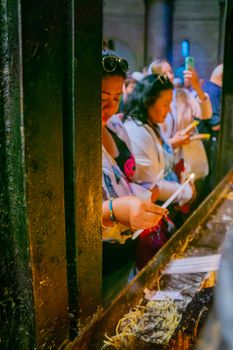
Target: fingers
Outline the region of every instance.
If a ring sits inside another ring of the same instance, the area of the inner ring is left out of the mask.
[[[188,134],[184,136],[183,139],[183,144],[189,144],[190,142],[190,134],[189,136]]]
[[[190,135],[188,133],[184,133],[184,131],[180,131],[175,135],[174,139],[175,143],[179,146],[179,145],[188,144],[190,141]]]
[[[181,139],[184,141],[185,141],[189,140],[190,136],[188,133],[184,135],[181,135]]]
[[[143,217],[143,221],[137,222],[134,220],[131,226],[132,229],[147,229],[152,227],[158,224],[161,219],[162,219],[163,215],[155,213],[153,213],[148,211],[146,212],[145,212]]]
[[[155,225],[161,220],[163,216],[162,214],[157,214],[156,212],[156,214],[151,212],[147,212],[145,216],[145,225],[147,225],[147,228],[151,227]]]
[[[190,71],[195,72],[195,70],[190,64],[188,67],[189,72]]]
[[[168,214],[168,210],[157,205],[150,202],[145,202],[146,207],[145,208],[147,212],[149,212],[160,215],[166,215]]]
[[[196,71],[193,67],[189,65],[188,68],[188,70],[184,70],[183,73],[183,74],[186,73],[191,72],[195,72],[196,74]]]
[[[183,134],[180,138],[180,141],[181,145],[184,144],[188,144],[190,141],[190,135],[188,134],[184,135]]]
[[[190,132],[194,129],[195,129],[195,127],[200,123],[196,121],[193,122],[186,127],[186,128],[181,131],[181,135],[184,135]]]
[[[156,184],[153,189],[151,191],[151,202],[154,203],[157,201],[159,194],[159,188]]]
[[[194,82],[199,81],[199,79],[198,75],[196,71],[193,67],[189,66],[189,69],[184,71],[183,72],[184,79],[189,79],[189,80]]]
[[[184,71],[183,74],[185,79],[192,79],[193,75],[193,72],[191,71]]]

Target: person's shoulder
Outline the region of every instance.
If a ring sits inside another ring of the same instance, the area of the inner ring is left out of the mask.
[[[216,84],[210,81],[206,81],[206,83],[203,87],[203,91],[208,94],[210,99],[212,103],[212,107],[213,107],[213,103],[218,105],[220,102],[221,95],[222,91],[222,88]]]
[[[123,114],[119,113],[114,115],[108,120],[107,125],[107,127],[116,134],[122,138],[123,137],[124,139],[125,130],[125,126],[123,122]]]
[[[208,92],[206,91],[212,88],[212,84],[209,80],[205,80],[202,85],[202,87],[203,91]]]
[[[117,137],[127,144],[128,148],[130,148],[130,140],[128,134],[127,129],[124,123],[123,122],[123,114],[119,113],[120,114],[113,115],[110,119],[107,124],[107,126],[111,131],[115,133]]]
[[[133,118],[129,116],[124,120],[124,124],[126,128],[141,129],[142,129],[143,125],[144,124],[140,121]]]
[[[121,113],[117,113],[119,114],[114,114],[107,122],[107,126],[111,127],[111,126],[115,128],[118,127],[122,127],[123,125],[123,120],[122,122],[123,116],[123,114]]]
[[[208,80],[204,81],[204,82],[202,86],[203,90],[208,93],[210,92],[219,91],[221,90],[221,87],[211,81]]]
[[[142,123],[141,121],[135,120],[131,118],[127,118],[124,124],[126,130],[131,137],[131,139],[135,142],[139,141],[138,140],[142,141],[147,138],[148,138],[148,134],[147,127],[149,127],[149,126]]]

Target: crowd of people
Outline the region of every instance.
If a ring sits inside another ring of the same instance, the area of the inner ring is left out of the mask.
[[[208,178],[208,191],[210,191],[211,177],[216,159],[208,159],[212,145],[220,129],[220,102],[222,78],[222,64],[215,69],[209,81],[202,84],[195,69],[190,66],[183,73],[184,82],[188,88],[175,85],[173,69],[167,60],[154,60],[149,66],[146,73],[136,72],[130,75],[127,61],[103,44],[102,57],[102,180],[103,196],[102,219],[103,261],[103,301],[108,304],[119,292],[167,241],[179,226],[183,224],[203,197]],[[167,209],[162,207],[163,203],[180,189],[179,193]],[[195,176],[195,181],[182,185],[192,172]],[[133,232],[140,229],[142,232],[137,239],[132,239]],[[214,152],[211,157],[217,157]]]

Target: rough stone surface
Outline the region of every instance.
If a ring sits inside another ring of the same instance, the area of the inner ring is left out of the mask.
[[[172,35],[173,55],[173,66],[176,68],[183,64],[183,58],[181,54],[181,42],[185,39],[189,40],[190,44],[190,55],[194,56],[196,60],[196,66],[201,78],[208,78],[211,72],[218,62],[219,29],[220,21],[220,11],[219,0],[176,0],[172,2],[174,6],[173,17],[173,31]],[[111,0],[104,0],[104,14],[103,37],[108,40],[111,39],[115,42],[115,49],[124,56],[129,59],[131,70],[140,70],[144,65],[144,27],[145,9],[143,0],[121,0],[117,1]],[[162,26],[156,25],[153,27],[155,39],[167,32],[160,30]],[[154,1],[154,3],[158,2],[160,7],[167,1]],[[147,52],[155,52],[149,47]],[[161,42],[167,39],[160,38]],[[160,22],[161,18],[156,20]]]

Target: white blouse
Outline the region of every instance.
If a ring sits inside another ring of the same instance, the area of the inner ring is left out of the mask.
[[[169,139],[175,135],[177,131],[185,129],[188,125],[194,121],[194,117],[203,120],[212,118],[212,108],[209,95],[205,93],[206,99],[202,101],[195,95],[189,92],[187,89],[182,88],[180,89],[173,90],[173,99],[171,105],[171,112],[167,116],[164,123],[160,125],[163,135]],[[176,158],[178,162],[182,157],[185,161],[185,165],[188,170],[195,173],[197,179],[205,176],[209,173],[208,161],[203,144],[201,140],[197,140],[176,148]]]
[[[164,150],[157,136],[154,131],[149,125],[141,123],[140,121],[135,122],[132,118],[128,117],[124,124],[126,130],[130,138],[133,151],[136,161],[136,176],[137,182],[142,184],[149,183],[149,188],[152,189],[157,184],[159,188],[159,200],[166,201],[181,185],[176,182],[163,179],[166,169],[166,162],[164,156]],[[192,198],[192,189],[188,184],[179,194],[175,201],[182,205]]]

